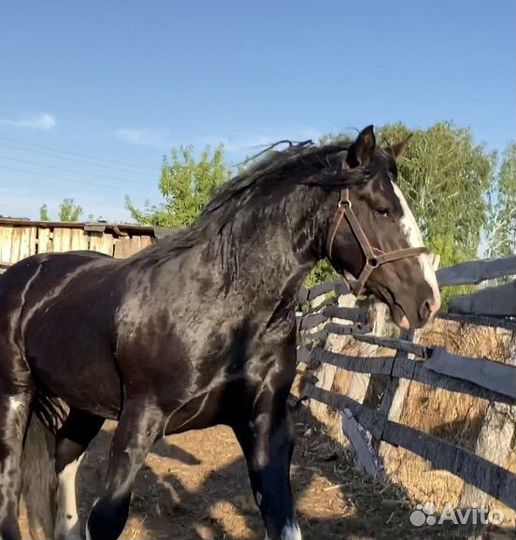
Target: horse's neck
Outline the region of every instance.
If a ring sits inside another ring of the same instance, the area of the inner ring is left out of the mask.
[[[328,222],[326,208],[329,204],[328,195],[303,186],[290,195],[287,204],[278,204],[278,208],[270,210],[274,219],[257,222],[251,238],[244,238],[237,240],[241,247],[241,252],[238,272],[240,276],[253,276],[249,283],[249,295],[258,295],[263,299],[268,298],[275,303],[279,297],[295,297],[304,279],[324,254],[323,248]]]

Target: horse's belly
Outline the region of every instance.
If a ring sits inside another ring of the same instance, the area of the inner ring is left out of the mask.
[[[27,359],[32,372],[36,378],[49,392],[62,399],[69,405],[108,418],[117,418],[120,410],[121,400],[121,383],[109,341],[87,324],[74,321],[63,322],[62,318],[56,319],[54,323],[49,315],[45,320],[35,321],[27,330],[25,342]]]

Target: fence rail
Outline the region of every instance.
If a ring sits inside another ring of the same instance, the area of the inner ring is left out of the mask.
[[[380,413],[369,408],[346,396],[337,394],[311,385],[305,391],[306,396],[343,411],[347,408],[360,424],[364,428],[377,440],[385,441],[394,446],[400,446],[409,450],[432,462],[433,467],[449,471],[465,481],[506,504],[512,508],[516,508],[516,476],[505,469],[478,456],[471,452],[426,433],[399,423],[388,420]]]
[[[469,284],[476,285],[483,281],[515,275],[516,275],[516,256],[509,257],[491,260],[480,260],[462,263],[449,267],[441,269],[437,271],[437,279],[440,286],[465,285]]]
[[[514,409],[516,402],[516,367],[489,359],[457,355],[437,346],[424,346],[414,342],[412,333],[399,338],[364,333],[371,330],[372,322],[364,309],[337,306],[337,297],[330,297],[319,303],[317,308],[299,316],[298,325],[304,345],[298,350],[298,362],[311,366],[311,374],[328,366],[344,369],[361,377],[372,375],[383,375],[394,381],[415,381],[431,386],[476,397]],[[444,469],[456,475],[472,486],[516,509],[516,476],[501,466],[465,449],[442,440],[432,435],[392,420],[390,407],[401,407],[394,398],[399,384],[387,388],[384,400],[376,410],[347,395],[336,393],[310,382],[304,386],[303,396],[334,408],[341,412],[343,431],[350,441],[360,463],[369,471],[376,471],[381,460],[362,432],[368,432],[373,439],[405,448],[430,461],[433,467]],[[508,301],[508,292],[516,289],[516,284],[512,282],[498,287],[485,288],[476,293],[452,298],[449,303],[450,311],[440,312],[439,318],[467,324],[482,325],[516,331],[516,302]],[[508,257],[500,260],[467,262],[437,271],[440,287],[467,284],[478,284],[484,281],[516,275],[516,257]],[[360,343],[396,350],[395,356],[348,355],[326,349],[318,344],[331,335],[350,336]],[[339,291],[338,284],[331,282],[301,292],[300,297],[305,302],[331,291]],[[354,324],[341,324],[342,319]],[[347,286],[342,286],[345,295],[348,291]]]

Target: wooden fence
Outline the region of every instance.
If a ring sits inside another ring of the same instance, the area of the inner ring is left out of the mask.
[[[485,446],[477,445],[475,453],[399,422],[407,389],[407,382],[416,381],[438,388],[482,398],[489,401],[495,414],[500,406],[513,412],[516,401],[516,366],[499,362],[486,358],[473,358],[450,353],[443,347],[423,346],[417,342],[417,332],[406,332],[399,338],[380,336],[383,325],[371,320],[367,312],[349,303],[343,307],[341,300],[351,296],[343,283],[335,281],[300,290],[299,301],[306,311],[298,314],[299,343],[298,362],[310,366],[308,382],[302,386],[302,398],[309,398],[309,408],[323,404],[339,412],[342,431],[354,450],[357,462],[372,475],[382,474],[382,460],[378,451],[380,441],[407,449],[431,462],[433,468],[449,471],[471,486],[516,510],[516,476],[502,466],[514,435],[514,419],[505,420],[503,426],[493,421],[492,414],[488,414],[481,431]],[[514,281],[491,287],[485,287],[472,294],[454,297],[449,301],[447,309],[437,317],[475,325],[484,325],[516,331],[516,286]],[[516,274],[516,256],[497,260],[468,262],[437,271],[439,287],[463,284],[475,284]],[[359,342],[395,350],[395,356],[360,356],[342,354],[342,348],[332,346],[331,338],[346,336]],[[371,375],[386,375],[389,381],[379,405],[373,409],[363,403]],[[351,385],[347,395],[331,391],[334,370],[340,368],[353,372]]]
[[[127,257],[149,245],[155,240],[156,235],[153,228],[133,225],[113,224],[101,222],[91,223],[67,222],[40,222],[17,219],[0,218],[0,273],[10,265],[24,258],[38,253],[53,252],[61,252],[73,250],[91,250],[101,252],[119,258]]]

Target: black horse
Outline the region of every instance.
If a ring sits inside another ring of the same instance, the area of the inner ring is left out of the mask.
[[[52,429],[59,411],[54,402],[61,399],[69,408],[68,416],[56,434],[55,460],[51,464],[59,476],[58,497],[66,509],[57,521],[55,538],[78,538],[73,481],[79,459],[107,418],[118,420],[109,455],[109,464],[104,491],[91,511],[85,528],[88,540],[111,540],[120,536],[127,518],[133,482],[152,444],[163,435],[225,423],[234,430],[247,461],[252,489],[269,539],[300,540],[288,475],[294,437],[287,416],[287,400],[295,372],[296,356],[295,304],[301,282],[317,262],[327,256],[336,270],[353,274],[364,288],[388,304],[395,321],[402,326],[421,327],[438,310],[440,293],[415,220],[396,183],[398,146],[379,150],[371,125],[352,142],[323,145],[299,144],[270,154],[218,191],[193,227],[179,231],[124,261],[92,254],[40,254],[21,261],[7,270],[0,280],[0,533],[3,540],[19,540],[18,511],[22,452],[29,452],[33,439],[25,434],[38,416]],[[36,456],[42,468],[44,455]],[[29,505],[38,493],[28,495]]]

